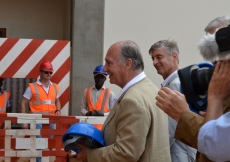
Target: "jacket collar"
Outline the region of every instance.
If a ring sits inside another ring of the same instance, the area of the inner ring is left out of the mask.
[[[113,100],[115,101],[112,103],[116,103],[116,101],[118,101],[121,97],[122,99],[122,97],[127,90],[133,85],[145,78],[146,76],[144,72],[142,72],[136,76],[126,84],[124,88],[118,93],[118,96],[117,94]]]

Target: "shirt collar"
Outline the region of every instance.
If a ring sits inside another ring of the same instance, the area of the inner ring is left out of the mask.
[[[165,86],[169,80],[170,80],[172,76],[176,74],[178,70],[175,71],[168,76],[161,84],[162,87],[166,87]]]
[[[107,88],[103,85],[101,89],[99,90],[103,89],[105,89]],[[93,86],[93,89],[97,90],[95,86]]]
[[[44,85],[39,81],[41,80],[37,80],[37,84],[40,85]],[[52,85],[54,84],[50,81],[49,80],[50,83],[48,83]]]
[[[146,77],[146,76],[144,72],[142,72],[139,74],[127,83],[123,89],[117,94],[119,95],[116,95],[114,99],[117,101],[126,90],[134,84],[140,81],[141,80]]]

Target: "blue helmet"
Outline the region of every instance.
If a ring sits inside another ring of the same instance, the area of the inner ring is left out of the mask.
[[[197,64],[199,67],[199,68],[208,67],[213,67],[215,66],[211,63],[207,62],[201,62]]]
[[[108,75],[108,73],[103,71],[104,67],[103,65],[98,65],[95,69],[93,73],[94,74],[99,74]]]
[[[71,150],[72,150],[78,153],[79,152],[81,151],[81,148],[77,146],[76,141],[90,148],[96,148],[105,146],[104,144],[104,140],[102,134],[96,127],[91,124],[83,122],[79,122],[81,123],[77,123],[71,126],[68,130],[63,136],[62,139],[63,144],[64,142],[64,150],[67,152]]]

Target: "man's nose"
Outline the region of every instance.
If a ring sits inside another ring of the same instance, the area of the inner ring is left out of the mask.
[[[105,64],[103,70],[105,72],[107,72],[107,64]]]
[[[153,65],[155,66],[158,62],[155,58],[153,61]]]

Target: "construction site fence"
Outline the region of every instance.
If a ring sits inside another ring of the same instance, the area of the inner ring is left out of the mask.
[[[16,162],[20,158],[26,157],[30,159],[30,162],[36,162],[36,157],[41,157],[43,162],[50,162],[50,157],[54,157],[54,162],[64,162],[67,154],[64,150],[64,147],[62,141],[62,137],[67,131],[69,127],[73,124],[80,122],[85,122],[93,124],[103,124],[106,118],[107,117],[97,117],[75,116],[58,116],[35,114],[11,113],[4,114],[0,114],[0,123],[4,123],[4,128],[0,130],[0,157],[4,157],[4,162]],[[29,124],[29,129],[21,129],[21,124],[25,124],[25,123]],[[36,129],[36,124],[42,124],[42,129]],[[50,124],[55,124],[57,129],[50,129]],[[40,135],[43,138],[35,138]]]

